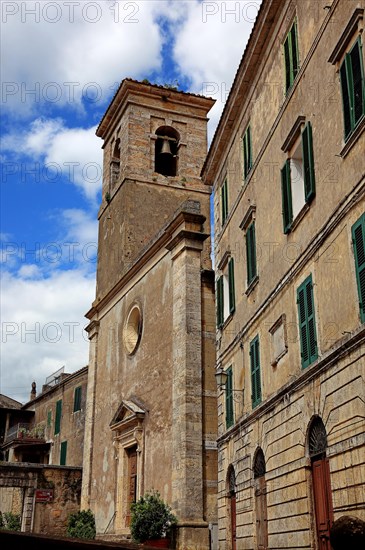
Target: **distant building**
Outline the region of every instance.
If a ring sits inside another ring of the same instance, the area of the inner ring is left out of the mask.
[[[252,32],[204,166],[203,180],[214,187],[217,306],[217,374],[222,389],[219,400],[219,481],[218,504],[220,549],[308,548],[330,550],[329,529],[333,520],[347,513],[365,519],[364,465],[365,281],[365,169],[364,1],[263,0]]]
[[[207,548],[216,524],[217,436],[214,323],[214,279],[210,257],[210,188],[201,183],[200,172],[207,152],[207,114],[214,100],[160,86],[124,79],[100,124],[96,134],[104,140],[103,200],[99,213],[99,240],[96,299],[87,315],[89,321],[90,354],[83,478],[82,507],[92,509],[96,517],[97,532],[102,536],[129,536],[130,505],[148,490],[157,489],[179,519],[177,548]]]

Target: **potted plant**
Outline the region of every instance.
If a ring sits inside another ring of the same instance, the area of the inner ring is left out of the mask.
[[[171,508],[162,500],[158,491],[152,491],[147,493],[136,502],[131,505],[131,530],[132,538],[137,542],[142,543],[148,546],[160,548],[169,548],[170,538],[172,529],[177,523],[177,519],[171,511]]]

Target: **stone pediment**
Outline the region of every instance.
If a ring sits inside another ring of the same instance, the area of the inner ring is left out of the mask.
[[[113,430],[121,430],[132,425],[138,425],[142,422],[145,415],[145,411],[142,408],[132,401],[123,400],[117,410],[110,424],[110,428]]]

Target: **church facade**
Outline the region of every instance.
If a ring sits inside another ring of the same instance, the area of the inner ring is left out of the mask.
[[[330,550],[329,534],[333,521],[346,514],[365,519],[364,464],[365,280],[365,191],[364,168],[365,89],[364,78],[364,5],[363,1],[264,0],[241,62],[203,170],[203,181],[214,186],[217,325],[217,377],[219,382],[218,489],[219,540],[221,550],[300,548]]]
[[[130,505],[149,490],[158,490],[162,497],[172,508],[179,521],[177,548],[208,548],[212,530],[217,523],[217,435],[215,365],[214,280],[210,256],[210,188],[203,184],[200,175],[207,150],[207,114],[215,101],[204,97],[127,79],[123,81],[99,126],[96,134],[104,140],[104,158],[103,199],[99,214],[99,246],[96,299],[87,315],[89,322],[90,353],[81,508],[91,508],[96,518],[97,533],[109,537],[130,535]]]

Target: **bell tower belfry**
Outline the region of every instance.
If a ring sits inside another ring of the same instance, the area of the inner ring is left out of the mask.
[[[126,79],[121,84],[98,128],[97,135],[104,140],[104,154],[102,202],[99,212],[99,240],[96,299],[87,315],[90,346],[82,495],[82,508],[91,508],[95,514],[97,533],[104,538],[130,536],[130,504],[151,489],[155,489],[169,503],[178,519],[176,549],[205,549],[209,547],[209,528],[217,524],[217,412],[215,377],[215,333],[214,278],[210,256],[210,188],[202,183],[200,175],[207,151],[207,114],[214,103],[212,99],[167,88]]]

